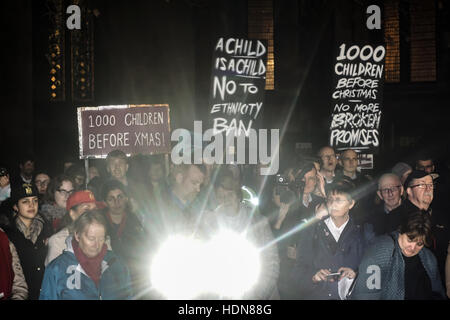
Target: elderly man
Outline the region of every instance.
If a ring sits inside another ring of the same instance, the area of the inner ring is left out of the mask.
[[[396,175],[392,173],[386,173],[381,176],[378,181],[378,187],[377,194],[379,198],[383,201],[380,205],[374,206],[369,218],[368,222],[374,226],[374,232],[378,235],[385,234],[386,222],[387,218],[391,211],[400,206],[402,202],[402,197],[404,190],[400,178]]]
[[[396,231],[403,221],[413,212],[419,210],[430,216],[432,225],[432,240],[430,248],[437,258],[441,279],[445,279],[445,263],[450,237],[450,229],[446,215],[441,212],[432,210],[431,205],[434,195],[434,181],[439,175],[434,173],[429,174],[425,171],[419,171],[415,170],[410,174],[405,182],[405,186],[407,195],[407,199],[400,206],[393,210],[388,216],[386,227],[386,232]]]

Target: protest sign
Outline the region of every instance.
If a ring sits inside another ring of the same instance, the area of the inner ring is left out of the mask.
[[[169,105],[120,105],[118,106],[82,107],[77,109],[78,117],[80,159],[97,158],[104,158],[112,150],[120,150],[127,154],[158,154],[171,153]]]
[[[334,83],[332,93],[332,110],[329,142],[336,150],[353,149],[358,152],[377,153],[380,142],[380,125],[381,121],[384,72],[385,47],[381,45],[375,47],[369,44],[363,45],[349,45],[344,43],[340,46],[335,59],[334,70]]]
[[[243,134],[248,138],[251,128],[256,129],[256,124],[261,115],[264,97],[267,54],[267,48],[265,43],[260,40],[253,40],[234,38],[220,38],[215,45],[213,57],[212,79],[209,110],[214,134],[225,132],[226,136],[230,134],[237,137]]]

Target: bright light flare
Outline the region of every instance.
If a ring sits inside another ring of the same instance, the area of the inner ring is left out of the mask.
[[[258,250],[243,236],[231,231],[223,230],[206,243],[195,239],[178,236],[170,238],[160,249],[155,256],[151,269],[152,286],[167,298],[187,300],[199,297],[212,295],[234,299],[239,299],[257,283],[261,268]]]
[[[208,246],[209,256],[213,257],[210,261],[210,266],[211,270],[215,270],[216,275],[214,281],[211,281],[211,291],[217,293],[219,296],[224,297],[239,299],[256,284],[259,277],[261,267],[259,256],[259,251],[244,237],[231,231],[224,230],[212,239]]]
[[[175,236],[167,240],[161,247],[155,256],[153,262],[151,269],[151,280],[153,287],[168,299],[183,300],[187,300],[195,298],[198,292],[202,290],[202,283],[198,282],[198,272],[202,272],[198,268],[197,261],[201,260],[203,255],[202,248],[202,244],[198,241],[194,239],[180,236]]]

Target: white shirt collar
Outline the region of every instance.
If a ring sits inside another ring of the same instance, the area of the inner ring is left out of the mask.
[[[339,239],[342,232],[347,224],[349,220],[349,219],[342,225],[338,228],[334,223],[330,216],[329,218],[325,219],[324,222],[330,231],[337,243]]]

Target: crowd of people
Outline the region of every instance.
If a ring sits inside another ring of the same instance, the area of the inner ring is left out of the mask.
[[[314,156],[302,157],[274,178],[259,175],[260,165],[232,165],[190,164],[170,165],[160,156],[141,157],[132,163],[122,151],[114,150],[104,160],[106,174],[100,174],[101,169],[91,165],[88,171],[76,163],[65,163],[59,175],[52,176],[47,172],[35,170],[36,163],[33,157],[27,156],[19,161],[19,176],[11,176],[5,168],[0,168],[0,299],[15,300],[163,299],[169,298],[154,288],[150,266],[161,245],[173,235],[183,235],[207,240],[220,229],[225,228],[243,236],[259,250],[260,266],[257,283],[241,294],[240,299],[389,300],[423,300],[446,299],[450,298],[450,209],[446,196],[450,191],[442,176],[436,170],[433,157],[421,156],[413,163],[400,162],[378,177],[372,177],[358,169],[358,154],[350,148],[337,154],[332,147],[324,146]],[[181,263],[174,268],[182,270],[185,266]],[[200,298],[212,298],[206,292]]]

